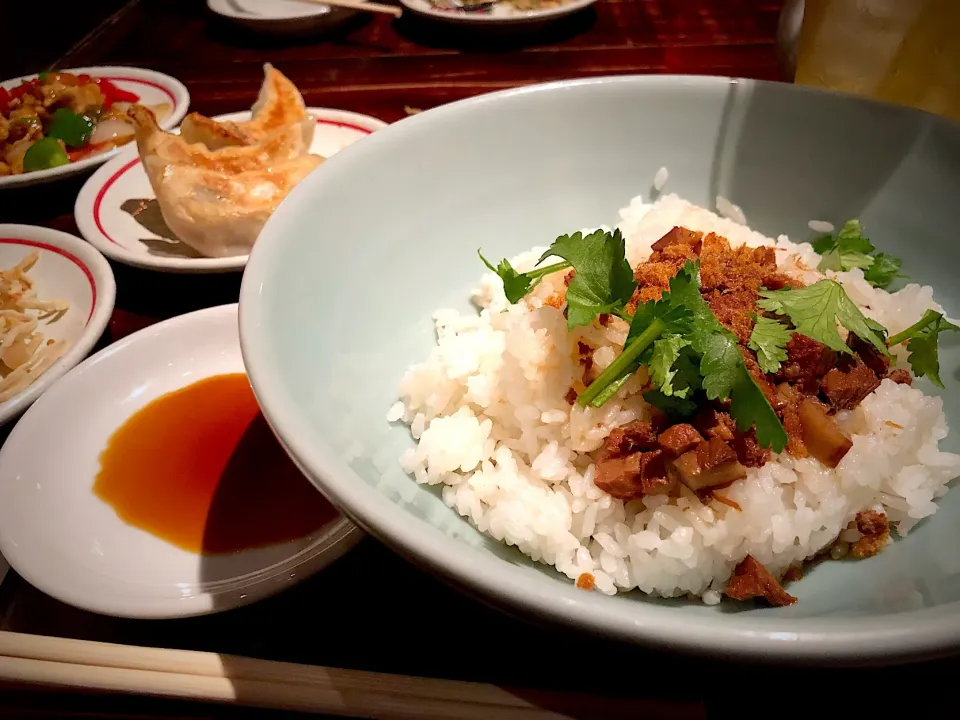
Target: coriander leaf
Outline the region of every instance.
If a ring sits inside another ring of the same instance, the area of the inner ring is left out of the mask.
[[[700,294],[698,261],[687,261],[670,282],[670,290],[658,301],[646,303],[637,309],[624,350],[578,398],[578,404],[600,406],[614,395],[642,361],[651,365],[651,379],[664,381],[663,386],[644,393],[645,400],[675,419],[692,416],[699,406],[690,397],[702,388],[710,399],[729,398],[737,423],[747,429],[755,424],[758,441],[780,452],[786,444],[786,434],[776,414],[748,372],[735,336],[720,323]],[[667,339],[671,335],[678,335],[687,342],[679,351],[673,363],[667,367],[667,362],[674,352]]]
[[[829,235],[821,236],[813,241],[813,248],[822,258],[817,268],[821,270],[846,271],[855,267],[862,268],[865,278],[872,286],[886,288],[900,273],[901,259],[885,253],[878,253],[874,255],[875,247],[863,234],[863,227],[857,219],[846,222],[835,238]]]
[[[815,252],[821,255],[824,255],[832,251],[836,245],[836,241],[834,237],[828,233],[817,238],[812,242],[812,246]]]
[[[873,346],[884,355],[888,353],[882,337],[875,329],[876,323],[871,324],[846,294],[840,284],[825,278],[812,285],[794,290],[761,291],[762,298],[758,303],[758,307],[788,317],[798,332],[839,352],[850,353],[850,349],[841,337],[837,328],[837,320],[845,328]]]
[[[692,349],[699,354],[703,354],[714,333],[729,333],[717,319],[700,293],[699,274],[699,261],[688,260],[670,281],[669,302],[675,306],[686,308],[692,315],[689,334]]]
[[[701,372],[703,376],[703,386],[708,399],[731,399],[730,413],[741,432],[746,432],[751,426],[755,427],[757,439],[762,446],[771,448],[777,452],[782,451],[787,441],[787,435],[776,413],[749,372],[736,342],[730,335],[717,333],[713,337],[701,362]]]
[[[887,345],[886,341],[888,333],[887,329],[882,325],[876,321],[870,318],[865,316],[866,323]]]
[[[563,258],[577,271],[566,291],[568,328],[590,324],[597,315],[621,309],[631,298],[636,288],[633,273],[625,257],[625,241],[620,231],[612,233],[597,231],[584,237],[580,232],[558,237],[550,248],[541,256],[540,261],[552,256]]]
[[[749,348],[756,351],[759,364],[764,373],[776,373],[782,363],[787,360],[787,354],[785,348],[792,336],[792,331],[780,322],[774,319],[761,316],[755,318],[755,324],[748,343]]]
[[[686,307],[673,305],[667,298],[655,301],[649,301],[638,306],[632,319],[625,345],[629,343],[643,332],[657,319],[663,326],[660,334],[683,334],[689,330],[693,315]]]
[[[929,378],[932,383],[938,387],[945,387],[939,374],[938,332],[931,333],[926,329],[907,341],[908,361],[915,376]]]
[[[614,380],[600,391],[590,400],[589,404],[595,407],[601,407],[618,393],[619,389],[632,377],[632,372],[627,372]],[[587,403],[579,403],[585,407]]]
[[[641,364],[649,363],[652,356],[650,346],[664,334],[681,334],[685,333],[692,318],[691,314],[686,308],[673,306],[664,300],[646,302],[639,306],[633,317],[623,351],[590,385],[578,398],[577,402],[584,408],[588,403],[596,407],[602,406],[636,370]],[[617,384],[611,393],[607,388],[613,384]]]
[[[731,399],[730,412],[740,432],[746,432],[751,426],[755,428],[757,439],[762,446],[771,448],[776,452],[782,451],[787,441],[787,435],[776,413],[747,369],[736,340],[727,333],[716,333],[711,340],[701,362],[701,372],[703,376],[703,386],[708,399]]]
[[[874,258],[872,263],[864,272],[865,279],[872,285],[879,288],[885,288],[891,284],[894,279],[900,276],[900,271],[902,262],[900,258],[884,253],[878,253]]]
[[[888,354],[882,334],[877,332],[876,327],[879,324],[865,317],[853,301],[847,296],[840,283],[834,283],[837,295],[835,307],[835,314],[841,325],[861,339],[873,345],[881,354]]]
[[[730,415],[734,418],[739,432],[746,432],[750,427],[754,427],[758,443],[762,446],[770,448],[775,452],[781,452],[787,444],[788,438],[787,433],[769,402],[756,382],[746,369],[745,365],[741,363],[741,371],[731,395]]]
[[[518,274],[507,259],[502,259],[498,266],[494,267],[478,249],[478,254],[485,265],[500,277],[503,283],[505,296],[510,303],[516,303],[526,295],[532,287],[534,281],[524,274]]]
[[[724,334],[716,333],[711,337],[703,354],[700,366],[700,370],[703,377],[703,388],[709,400],[728,398],[739,378],[743,360],[736,342]]]
[[[658,390],[652,390],[647,392],[643,396],[645,401],[666,414],[674,421],[686,419],[691,417],[697,413],[698,405],[694,400],[673,396],[668,396]]]
[[[673,380],[674,394],[689,398],[693,391],[702,390],[702,379],[699,368],[700,362],[699,356],[694,353],[690,347],[686,347],[681,350],[680,354],[673,367],[676,373]]]
[[[901,343],[913,337],[930,325],[938,322],[939,319],[943,317],[942,314],[930,309],[927,309],[921,319],[901,332],[889,337],[886,344],[893,346]],[[948,322],[950,329],[954,327],[953,324]]]
[[[692,392],[689,385],[675,388],[673,382],[679,370],[673,366],[680,360],[681,351],[685,346],[689,345],[689,341],[678,335],[664,335],[654,343],[651,357],[648,363],[651,377],[655,386],[668,396],[678,395],[684,398]]]
[[[960,327],[946,320],[941,313],[930,310],[926,310],[921,320],[889,339],[889,344],[894,345],[907,341],[908,358],[913,374],[918,377],[927,377],[938,387],[944,387],[939,374],[939,350],[938,345],[940,332],[947,331],[960,331]]]
[[[818,268],[824,270],[845,271],[857,267],[864,269],[869,268],[874,261],[870,254],[875,250],[871,242],[862,235],[862,227],[858,220],[852,220],[847,222],[832,241],[828,243],[825,238],[819,238],[814,249],[823,256]]]
[[[859,220],[853,219],[845,223],[837,235],[837,245],[845,247],[847,250],[868,253],[873,252],[875,248],[869,240],[863,236],[863,227]]]

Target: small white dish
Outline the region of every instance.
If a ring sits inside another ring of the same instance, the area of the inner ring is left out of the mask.
[[[519,9],[506,0],[499,2],[484,10],[475,11],[460,9],[452,0],[400,0],[402,5],[414,13],[441,21],[450,23],[477,26],[500,26],[507,25],[514,26],[539,24],[575,13],[595,3],[598,0],[565,0],[559,4],[537,9],[525,10]]]
[[[99,66],[58,70],[75,74],[86,74],[96,78],[106,78],[118,87],[139,96],[141,104],[150,105],[165,103],[170,104],[170,113],[158,123],[165,129],[177,126],[186,114],[190,103],[190,96],[185,86],[173,77],[151,70],[120,66]],[[46,183],[89,170],[111,159],[127,147],[126,146],[92,156],[69,164],[44,170],[0,177],[0,188]],[[8,90],[19,86],[22,81],[38,77],[36,73],[0,82],[0,87]]]
[[[41,321],[39,329],[47,339],[70,341],[71,345],[64,354],[29,386],[6,402],[0,403],[0,424],[4,424],[27,408],[60,377],[84,359],[104,332],[114,307],[116,291],[115,279],[109,264],[97,250],[77,237],[55,230],[27,225],[0,224],[0,268],[9,269],[31,252],[38,250],[40,257],[28,275],[34,280],[38,298],[45,300],[64,300],[71,306],[63,316],[51,321]]]
[[[282,34],[299,35],[313,33],[335,25],[356,14],[353,10],[297,0],[207,0],[207,7],[215,14],[255,31],[270,34]]]
[[[244,372],[238,336],[238,307],[234,304],[186,314],[143,329],[96,354],[69,373],[24,415],[0,450],[0,552],[20,575],[40,590],[64,602],[94,612],[122,617],[165,618],[208,614],[247,604],[296,584],[343,554],[363,536],[360,530],[341,515],[304,539],[225,555],[202,555],[189,552],[125,523],[93,490],[101,453],[113,433],[136,411],[160,396],[216,374]]]
[[[82,235],[109,258],[136,267],[174,273],[212,273],[240,271],[245,267],[248,255],[219,258],[198,257],[192,249],[176,239],[163,221],[148,179],[134,144],[92,175],[80,191],[75,206],[75,219]],[[328,158],[346,146],[387,125],[382,121],[365,115],[339,110],[309,107],[308,112],[316,119],[317,125],[310,151]],[[244,111],[215,117],[222,121],[244,121],[250,119],[250,111]]]

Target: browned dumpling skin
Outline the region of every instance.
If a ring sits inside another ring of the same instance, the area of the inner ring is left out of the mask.
[[[291,189],[325,159],[308,153],[309,143],[305,141],[304,118],[309,121],[311,138],[314,124],[306,115],[299,93],[281,74],[267,66],[267,76],[252,121],[227,127],[217,122],[194,124],[193,134],[163,132],[150,111],[142,106],[132,106],[128,114],[135,123],[138,151],[166,224],[181,241],[205,257],[228,257],[248,254],[267,219]],[[238,137],[244,132],[244,142],[215,142],[216,137]]]
[[[302,96],[294,84],[280,72],[267,63],[264,67],[265,77],[257,100],[253,107],[251,120],[244,122],[217,121],[196,113],[188,114],[181,125],[181,134],[188,143],[200,143],[212,150],[260,143],[268,136],[280,130],[296,125],[302,133],[302,144],[305,152],[310,147],[316,123],[308,115]]]

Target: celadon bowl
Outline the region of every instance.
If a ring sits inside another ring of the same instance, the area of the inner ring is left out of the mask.
[[[491,259],[512,255],[577,228],[617,223],[619,209],[637,194],[647,194],[658,167],[669,167],[668,190],[710,208],[719,194],[742,207],[751,226],[769,236],[787,232],[793,240],[811,240],[810,219],[841,222],[859,216],[877,247],[900,256],[911,281],[932,285],[950,317],[960,313],[957,271],[960,266],[960,126],[928,114],[795,86],[721,78],[627,76],[555,83],[496,93],[434,109],[395,124],[337,154],[297,187],[268,221],[246,267],[239,306],[244,361],[268,421],[315,485],[357,523],[404,556],[493,605],[626,641],[753,660],[883,662],[934,656],[960,648],[960,490],[943,499],[938,513],[870,560],[820,563],[790,588],[800,602],[787,608],[656,600],[637,592],[611,597],[578,589],[565,577],[480,534],[444,504],[435,488],[421,487],[401,471],[396,458],[413,443],[408,431],[385,420],[406,367],[426,358],[435,340],[431,315],[438,308],[469,308],[469,292],[483,271],[475,252],[480,246]],[[960,350],[954,337],[942,341],[943,398],[950,421],[960,426]],[[960,450],[958,431],[940,447]],[[370,568],[370,592],[384,592],[377,587],[376,568]]]

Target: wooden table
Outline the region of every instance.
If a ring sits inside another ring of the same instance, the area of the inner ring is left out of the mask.
[[[706,661],[619,645],[510,618],[468,599],[404,563],[373,540],[366,540],[352,553],[302,586],[254,606],[207,618],[150,622],[116,620],[78,611],[47,598],[13,574],[0,586],[0,629],[143,645],[207,650],[265,658],[396,673],[473,680],[538,689],[563,689],[639,699],[645,717],[700,718],[731,713],[747,718],[768,713],[822,712],[825,687],[840,694],[827,717],[844,711],[883,712],[899,693],[929,693],[911,717],[947,716],[949,685],[941,682],[959,669],[956,662],[882,670],[798,670]],[[384,16],[359,17],[330,36],[295,40],[272,39],[240,31],[205,13],[202,0],[107,0],[64,12],[76,15],[51,35],[51,45],[34,45],[3,60],[3,77],[44,68],[126,63],[157,69],[180,78],[191,91],[193,109],[209,115],[247,108],[259,87],[264,61],[275,63],[301,88],[308,105],[342,108],[396,122],[410,107],[424,109],[485,92],[553,79],[628,73],[695,73],[781,80],[774,40],[781,0],[602,0],[593,8],[524,37],[485,38],[408,17],[396,21]],[[239,275],[191,277],[150,273],[114,264],[118,285],[117,308],[102,346],[161,318],[238,299]],[[0,717],[260,717],[252,711],[132,697],[85,696],[8,689],[0,698]],[[42,224],[77,234],[71,211],[83,179],[0,195],[0,221]],[[454,619],[465,635],[487,648],[481,656],[447,630]],[[374,588],[362,579],[373,568],[380,577]],[[28,3],[11,10],[26,17],[35,11]],[[490,650],[501,654],[501,660],[488,662]]]

